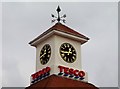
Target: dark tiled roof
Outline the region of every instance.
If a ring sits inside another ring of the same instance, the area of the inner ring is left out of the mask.
[[[67,26],[64,25],[60,23],[57,23],[52,27],[49,29],[55,29],[59,31],[63,32],[77,36],[83,38],[87,40],[89,40],[89,38],[83,35],[76,31],[72,29]]]
[[[58,76],[53,74],[53,75],[50,76],[42,80],[37,82],[38,83],[33,84],[25,89],[34,89],[35,87],[39,88],[38,87],[41,89],[45,89],[48,88],[48,89],[52,87],[56,88],[54,89],[60,89],[58,88],[62,89],[60,88],[66,89],[67,86],[67,89],[72,89],[70,88],[74,89],[78,89],[76,88],[81,89],[99,89],[97,87],[90,83],[80,81],[66,78],[64,77]]]
[[[43,33],[36,38],[32,41],[28,44],[30,44],[42,37],[48,33],[54,30],[66,33],[79,37],[84,39],[89,40],[89,38],[85,36],[74,30],[60,23],[56,23],[56,24]]]

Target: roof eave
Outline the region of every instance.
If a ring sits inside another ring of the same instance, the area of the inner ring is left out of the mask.
[[[82,44],[86,43],[89,39],[90,38],[85,37],[87,38],[82,38],[76,35],[71,34],[59,31],[60,30],[53,30],[52,28],[52,30],[48,32],[49,31],[45,32],[30,42],[29,43],[30,45],[36,47],[38,43],[39,43],[43,41],[54,34],[55,35],[63,36],[64,37],[72,39],[78,41]],[[44,35],[43,36],[43,34],[44,34]]]

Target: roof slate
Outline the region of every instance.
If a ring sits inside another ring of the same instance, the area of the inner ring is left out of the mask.
[[[54,30],[66,33],[72,35],[79,37],[84,39],[89,40],[89,38],[83,35],[76,31],[72,29],[67,26],[64,25],[60,23],[56,23],[56,24],[43,33],[36,38],[30,42],[28,43],[30,44],[42,37],[50,32]]]
[[[69,89],[73,88],[74,89],[78,88],[78,89],[82,88],[83,89],[99,89],[97,87],[90,83],[80,81],[67,78],[60,76],[54,75],[54,74],[44,79],[33,84],[26,88],[27,89],[35,89],[33,88],[37,87],[41,89],[45,89],[48,88],[49,89],[50,87],[54,88],[52,87],[56,88],[60,88],[61,89],[61,88],[65,89],[67,87]]]

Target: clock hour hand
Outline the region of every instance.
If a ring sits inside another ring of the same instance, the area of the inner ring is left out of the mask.
[[[67,53],[68,55],[72,53],[73,52],[68,51],[70,52],[66,51],[60,51],[63,53]]]
[[[63,53],[70,53],[67,51],[60,51]]]

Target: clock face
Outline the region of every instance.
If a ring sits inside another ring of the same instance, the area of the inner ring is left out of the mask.
[[[76,51],[72,45],[68,43],[63,43],[60,48],[60,54],[63,60],[69,63],[73,63],[76,59]]]
[[[45,44],[47,45],[44,45],[40,52],[40,63],[44,65],[45,63],[46,65],[49,60],[51,55],[51,48],[49,44]]]

